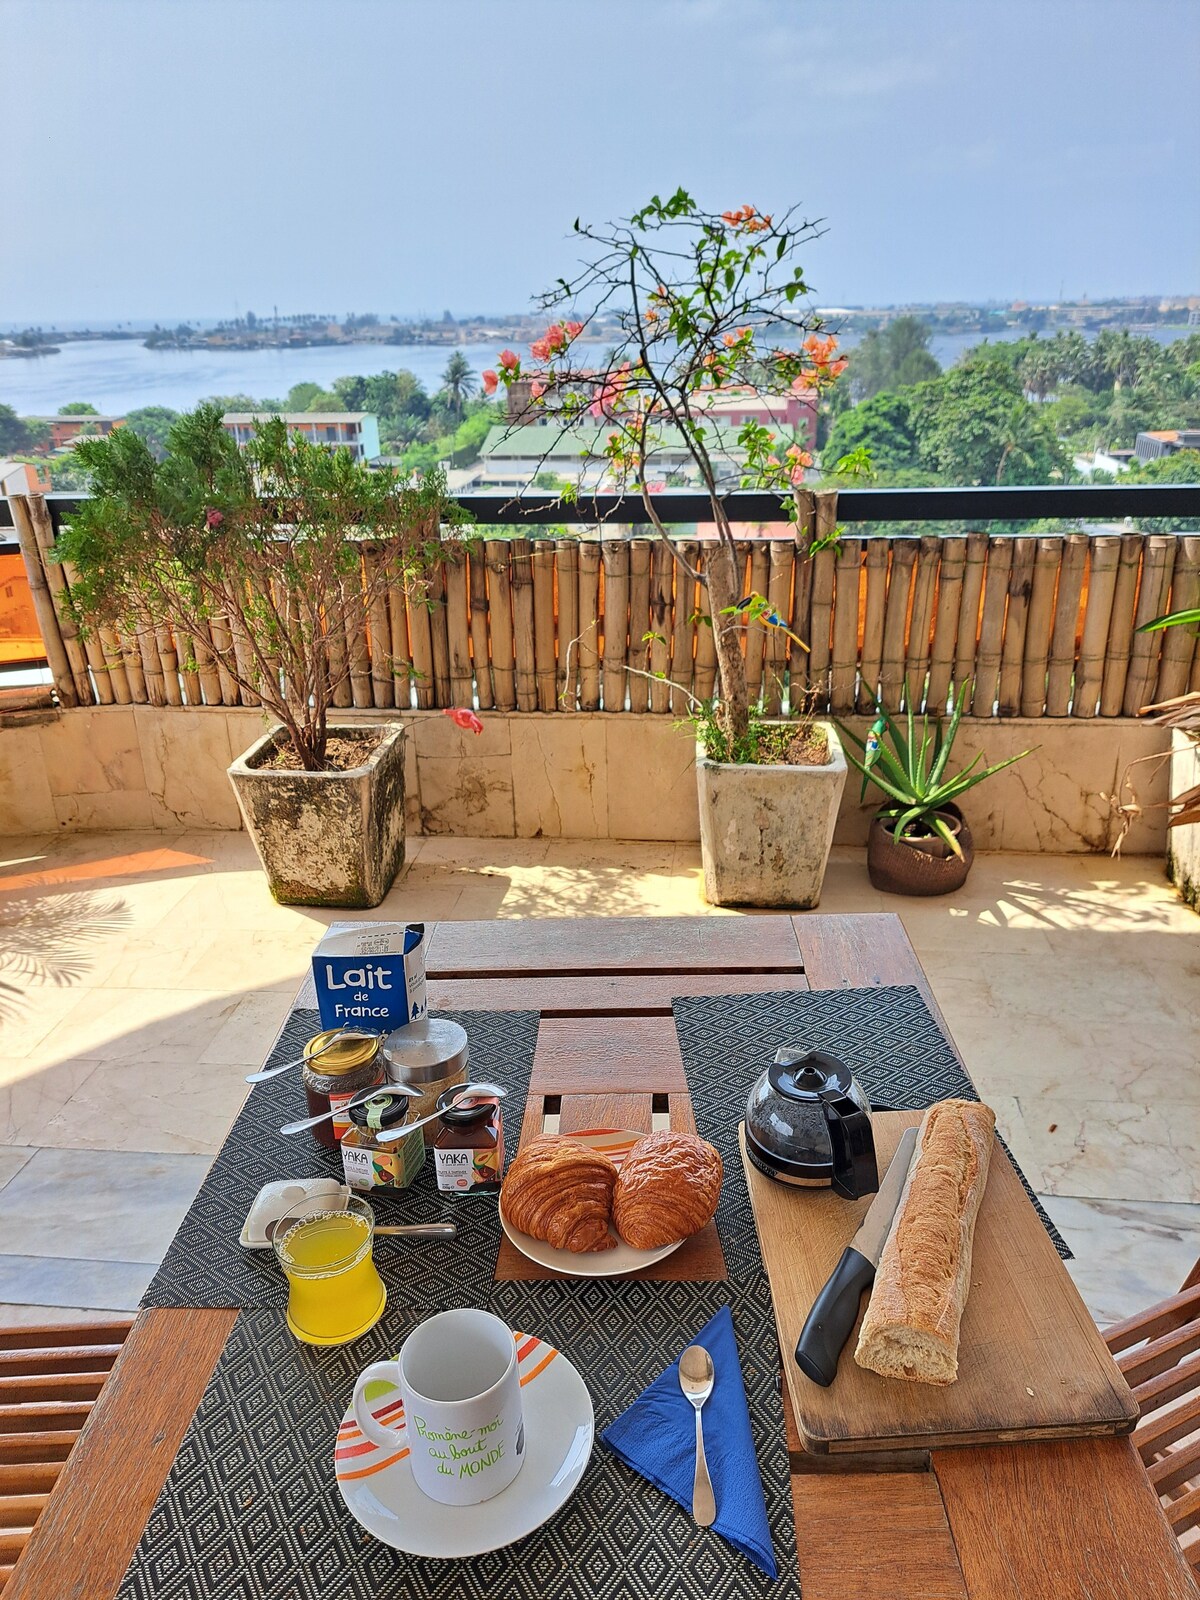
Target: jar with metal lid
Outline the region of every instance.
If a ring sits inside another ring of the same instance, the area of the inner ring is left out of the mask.
[[[501,1102],[497,1096],[482,1093],[451,1107],[456,1091],[451,1089],[439,1096],[438,1107],[442,1114],[434,1145],[436,1179],[439,1190],[462,1193],[495,1193],[500,1189],[504,1170],[505,1152]]]
[[[411,1102],[409,1113],[412,1120],[431,1114],[438,1108],[439,1097],[447,1090],[467,1083],[470,1058],[468,1035],[462,1026],[450,1019],[426,1016],[388,1034],[381,1045],[388,1082],[406,1085],[418,1091],[420,1097]],[[438,1135],[438,1124],[429,1122],[424,1131],[425,1144],[432,1147]]]
[[[340,1142],[345,1180],[350,1189],[367,1192],[377,1189],[400,1189],[408,1187],[424,1164],[426,1147],[420,1129],[414,1129],[405,1137],[381,1145],[376,1136],[382,1131],[400,1128],[407,1118],[411,1101],[407,1095],[385,1089],[364,1102],[352,1106],[349,1113],[352,1125]]]
[[[301,1072],[310,1115],[315,1116],[338,1110],[362,1091],[386,1084],[386,1073],[378,1036],[347,1037],[331,1044],[339,1030],[321,1032],[306,1044]],[[337,1149],[340,1140],[352,1125],[349,1116],[343,1113],[316,1125],[311,1131],[320,1143],[330,1149]]]

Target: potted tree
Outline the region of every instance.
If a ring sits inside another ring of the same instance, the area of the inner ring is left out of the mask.
[[[279,417],[265,421],[243,451],[222,425],[220,408],[209,405],[179,418],[170,429],[162,462],[130,428],[78,444],[75,457],[90,476],[92,491],[60,535],[58,555],[77,569],[71,596],[81,624],[169,625],[197,677],[224,674],[275,722],[228,770],[241,810],[275,897],[283,903],[367,907],[380,903],[404,860],[403,727],[397,719],[370,723],[338,720],[332,712],[351,667],[348,639],[363,638],[371,605],[397,577],[417,585],[439,551],[441,523],[463,520],[436,473],[414,487],[354,461],[347,450],[331,451],[290,434]]]
[[[962,795],[991,776],[1029,754],[1028,750],[977,771],[982,752],[963,770],[948,776],[947,769],[971,685],[966,683],[958,696],[948,728],[943,729],[942,719],[923,715],[918,722],[910,708],[903,732],[897,718],[882,710],[864,741],[842,726],[848,760],[862,775],[861,799],[871,782],[888,797],[873,818],[868,839],[868,872],[872,886],[884,892],[928,897],[953,892],[965,882],[974,858],[973,838],[956,802]]]
[[[790,211],[777,220],[749,205],[719,213],[704,210],[681,188],[666,200],[657,197],[626,221],[600,227],[574,225],[586,257],[579,273],[540,298],[539,310],[556,318],[529,348],[534,364],[528,371],[512,349],[501,352],[497,368],[483,373],[484,392],[521,384],[514,401],[521,422],[538,406],[560,430],[590,431],[587,455],[606,460],[611,485],[638,494],[648,523],[667,544],[676,563],[708,590],[699,620],[714,630],[718,686],[712,703],[695,707],[698,794],[706,897],[713,903],[808,907],[817,903],[846,771],[836,731],[825,722],[779,731],[749,699],[743,650],[747,627],[786,627],[760,594],[744,593],[726,496],[734,489],[753,487],[779,490],[795,520],[797,540],[807,552],[816,547],[799,501],[809,457],[804,437],[788,437],[787,426],[744,421],[734,436],[717,420],[739,394],[774,397],[781,419],[795,397],[809,401],[846,366],[805,301],[808,289],[796,255],[819,231]],[[661,461],[666,450],[685,455],[686,479],[704,495],[716,537],[706,547],[703,574],[689,566],[661,520],[656,498],[665,491]],[[579,344],[589,329],[612,344],[600,365]],[[798,715],[810,702],[795,672],[787,708]]]

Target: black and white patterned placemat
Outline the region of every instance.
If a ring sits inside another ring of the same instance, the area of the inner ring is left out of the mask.
[[[297,1345],[277,1310],[255,1309],[241,1312],[120,1588],[118,1600],[697,1600],[800,1600],[774,1325],[763,1273],[747,1284],[566,1280],[496,1283],[482,1302],[515,1327],[540,1334],[566,1353],[585,1377],[595,1408],[597,1433],[609,1426],[723,1304],[732,1310],[780,1578],[771,1581],[724,1540],[697,1529],[690,1515],[597,1443],[578,1490],[553,1519],[518,1543],[480,1558],[440,1561],[406,1556],[368,1536],[350,1517],[334,1480],[332,1457],[336,1431],[360,1369],[394,1352],[431,1306],[419,1296],[394,1296],[382,1323],[351,1347],[325,1352]]]
[[[781,1046],[825,1050],[847,1064],[877,1109],[922,1110],[942,1098],[979,1099],[979,1095],[915,986],[880,987],[837,990],[771,992],[676,999],[672,1005],[698,1131],[720,1149],[726,1170],[718,1219],[726,1261],[761,1261],[737,1140],[737,1124],[743,1118],[749,1088]],[[1072,1253],[1048,1217],[1015,1160],[1014,1167],[1061,1258],[1072,1259]]]
[[[281,1178],[343,1177],[339,1152],[320,1146],[310,1132],[284,1138],[279,1127],[309,1114],[298,1070],[253,1087],[141,1302],[143,1306],[226,1307],[285,1306],[287,1287],[270,1251],[243,1250],[238,1241],[242,1225],[261,1186]],[[380,1223],[454,1220],[460,1228],[457,1241],[424,1241],[421,1246],[429,1303],[445,1307],[479,1302],[492,1277],[501,1232],[494,1196],[457,1197],[438,1192],[430,1158],[413,1184],[399,1195],[377,1192],[370,1197]],[[470,1043],[472,1077],[499,1083],[509,1091],[503,1107],[508,1159],[515,1155],[538,1032],[538,1013],[529,1012],[445,1012],[466,1029]],[[293,1060],[321,1027],[316,1011],[294,1009],[266,1065]]]

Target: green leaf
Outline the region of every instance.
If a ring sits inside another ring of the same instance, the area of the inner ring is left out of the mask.
[[[1137,631],[1142,632],[1160,631],[1173,626],[1200,626],[1200,608],[1195,609],[1187,609],[1174,613],[1164,615],[1140,626]]]

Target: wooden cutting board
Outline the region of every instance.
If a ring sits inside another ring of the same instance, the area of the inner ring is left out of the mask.
[[[784,1367],[800,1438],[805,1450],[817,1455],[921,1450],[958,1445],[1129,1433],[1137,1419],[1138,1409],[1001,1145],[995,1146],[975,1234],[971,1288],[962,1322],[957,1382],[944,1387],[884,1378],[857,1366],[854,1355],[862,1312],[842,1355],[835,1383],[824,1389],[801,1373],[792,1356],[811,1304],[866,1214],[872,1197],[849,1203],[827,1189],[802,1189],[767,1180],[747,1159],[742,1135],[742,1154],[764,1262],[769,1276]],[[887,1167],[903,1129],[920,1123],[920,1112],[880,1112],[872,1117],[881,1174]]]

